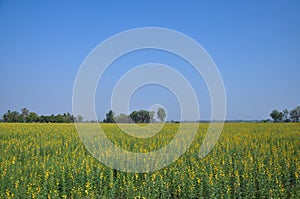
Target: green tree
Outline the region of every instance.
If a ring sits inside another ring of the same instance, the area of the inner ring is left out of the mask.
[[[159,108],[157,112],[157,116],[162,123],[165,119],[166,115],[166,114],[165,110],[163,108]]]
[[[3,121],[6,122],[23,122],[23,118],[22,115],[21,115],[16,111],[12,111],[8,110],[8,112],[3,115]]]
[[[271,114],[270,113],[270,117],[275,121],[273,122],[278,122],[282,121],[283,117],[283,113],[278,111],[279,110],[273,110]]]
[[[121,115],[115,116],[115,121],[118,123],[132,123],[132,120],[129,115],[123,114],[119,114]]]
[[[4,114],[2,118],[3,118],[3,122],[8,122],[9,118],[9,114],[12,112],[9,110],[8,109],[7,113]]]
[[[21,112],[23,119],[24,124],[26,121],[26,117],[28,116],[29,112],[30,111],[26,108],[23,108],[22,107]]]
[[[150,111],[149,114],[151,124],[153,122],[155,122],[154,115],[155,117],[155,111]]]
[[[154,114],[148,111],[144,110],[139,110],[141,111],[133,111],[130,115],[130,117],[134,123],[150,123],[152,121],[153,117],[152,115],[154,115]]]
[[[78,115],[76,119],[78,123],[79,121],[79,123],[83,122],[83,116],[79,115]]]
[[[139,114],[140,122],[141,123],[149,123],[150,121],[150,116],[149,111],[143,110],[141,110],[137,113]]]
[[[283,113],[283,118],[284,122],[290,122],[289,115],[289,111],[286,109],[284,109],[282,113]]]
[[[290,117],[293,122],[299,122],[300,114],[300,106],[297,106],[297,107],[293,109],[290,113]]]
[[[103,122],[110,123],[115,123],[115,121],[114,117],[115,113],[111,110],[107,113],[106,114],[106,119],[103,120]]]
[[[26,119],[26,122],[38,122],[39,121],[39,117],[37,113],[33,112],[29,112],[29,113]]]
[[[130,115],[131,118],[134,123],[138,123],[139,121],[139,115],[137,111],[133,111]]]
[[[69,113],[64,113],[63,115],[63,119],[62,119],[64,123],[69,123],[74,122],[74,116]]]

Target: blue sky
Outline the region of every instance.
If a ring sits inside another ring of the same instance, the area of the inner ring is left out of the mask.
[[[191,37],[203,46],[214,60],[223,78],[227,96],[227,119],[259,119],[268,118],[269,113],[275,108],[281,110],[285,108],[291,109],[300,104],[299,80],[300,68],[300,1],[292,1],[129,1],[85,1],[17,1],[1,0],[0,8],[0,114],[4,114],[8,110],[19,110],[24,107],[41,114],[72,112],[72,91],[77,72],[84,59],[94,47],[104,40],[113,35],[132,28],[150,27],[162,27],[172,29],[183,33]],[[96,95],[96,110],[101,120],[110,107],[110,96],[113,86],[121,75],[136,65],[151,62],[163,63],[173,66],[189,80],[197,92],[201,114],[201,119],[208,119],[210,115],[210,104],[209,97],[205,84],[184,61],[173,55],[153,50],[134,52],[117,60],[106,72],[105,76],[101,80]],[[180,111],[175,96],[167,90],[155,85],[148,85],[138,90],[132,97],[130,101],[130,109],[149,109],[152,104],[160,103],[166,106],[169,120],[174,119],[179,119]]]

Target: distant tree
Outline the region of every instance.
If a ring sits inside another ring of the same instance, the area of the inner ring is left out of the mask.
[[[130,117],[134,123],[150,123],[153,119],[154,114],[155,113],[144,110],[141,110],[139,111],[133,111],[130,115]]]
[[[76,119],[78,123],[79,121],[79,123],[83,122],[83,116],[79,115],[78,115]]]
[[[289,115],[289,111],[286,109],[284,109],[282,113],[283,113],[283,121],[286,122],[290,122]]]
[[[56,118],[54,114],[49,115],[51,116],[45,116],[45,121],[48,123],[54,123],[58,121],[57,118],[58,117],[60,116],[58,114]]]
[[[270,117],[275,121],[273,122],[281,122],[283,118],[283,113],[278,111],[279,110],[273,110],[271,114],[270,113]]]
[[[134,123],[138,123],[140,121],[138,112],[137,111],[133,111],[130,115],[131,118]]]
[[[72,114],[68,113],[60,114],[56,115],[52,114],[50,116],[46,116],[42,115],[40,117],[37,113],[33,112],[29,112],[28,109],[25,108],[20,110],[23,112],[19,113],[16,111],[11,112],[9,109],[8,112],[3,115],[3,122],[31,122],[50,123],[69,123],[74,122],[75,118]]]
[[[137,113],[139,114],[140,122],[141,123],[149,123],[150,121],[150,115],[149,111],[143,110],[141,110]]]
[[[153,122],[155,122],[154,115],[155,117],[155,111],[150,111],[149,114],[151,124]]]
[[[74,116],[69,113],[65,113],[64,112],[63,117],[62,119],[64,123],[70,123],[74,122]]]
[[[8,122],[9,118],[9,114],[12,112],[9,110],[8,109],[7,113],[4,114],[2,118],[3,118],[3,122]]]
[[[120,123],[132,123],[132,120],[129,115],[123,114],[119,114],[121,115],[115,116],[115,122]]]
[[[70,123],[74,122],[75,118],[72,114],[68,113],[67,112],[67,116]]]
[[[115,123],[115,121],[114,117],[115,113],[111,110],[107,113],[106,114],[106,119],[103,120],[103,122],[110,123]]]
[[[15,122],[21,123],[24,122],[23,119],[22,113],[21,115],[19,112],[15,111],[15,113],[17,116],[17,120]]]
[[[299,122],[300,114],[300,106],[297,106],[297,107],[292,110],[291,109],[290,116],[291,120],[294,122]]]
[[[3,121],[6,122],[11,122],[9,123],[16,122],[23,122],[23,116],[21,115],[16,111],[12,111],[12,113],[9,109],[8,112],[3,115]]]
[[[60,114],[56,115],[58,116],[53,116],[53,118],[52,122],[54,123],[58,122],[56,123],[63,123],[64,121],[64,116]]]
[[[21,113],[23,117],[23,121],[25,124],[26,120],[27,115],[28,117],[29,111],[27,108],[22,108],[21,111]]]
[[[159,108],[157,112],[157,115],[160,121],[163,122],[165,120],[166,114],[164,109],[163,108]]]
[[[43,123],[47,122],[45,121],[45,117],[46,116],[43,115],[39,116],[38,121],[38,122]]]
[[[37,113],[33,112],[29,112],[29,113],[26,119],[26,122],[38,122],[39,121],[39,117]]]
[[[70,121],[70,116],[69,115],[71,114],[67,113],[64,113],[63,116],[62,121],[63,119],[63,123],[69,123]]]

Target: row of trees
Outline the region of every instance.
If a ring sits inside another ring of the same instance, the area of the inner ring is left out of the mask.
[[[56,115],[52,114],[48,116],[43,115],[39,116],[37,113],[30,111],[26,108],[22,108],[21,112],[8,110],[2,117],[2,122],[19,123],[33,123],[31,122],[40,123],[68,123],[79,122],[83,122],[83,117],[79,115],[79,116],[75,117],[75,116],[69,113],[59,114]],[[115,116],[115,114],[111,109],[106,115],[106,119],[103,120],[103,122],[110,123],[116,123],[114,122],[123,123],[146,123],[155,122],[154,115],[155,117],[155,112],[153,111],[139,110],[141,111],[133,111],[130,115],[122,114]],[[166,114],[165,110],[163,108],[159,108],[156,114],[158,119],[162,122],[165,120]]]
[[[122,114],[115,116],[115,114],[111,109],[107,114],[106,112],[106,117],[103,121],[103,122],[110,123],[116,123],[114,122],[121,123],[147,123],[156,122],[154,118],[155,116],[155,114],[157,114],[157,118],[162,122],[165,120],[166,114],[165,110],[163,108],[159,108],[156,113],[153,111],[139,110],[141,111],[133,111],[130,115]]]
[[[273,110],[270,115],[274,122],[299,122],[300,116],[300,106],[297,106],[297,107],[290,111],[289,111],[286,109],[281,112],[277,110]]]
[[[77,117],[69,113],[60,114],[47,116],[41,115],[40,117],[37,113],[29,111],[27,108],[22,108],[21,112],[13,111],[8,110],[2,117],[2,122],[26,122],[31,123],[29,122],[50,123],[66,123],[81,122],[83,121],[83,117],[79,115]],[[102,122],[111,123],[116,123],[114,122],[123,123],[145,123],[156,122],[154,118],[156,114],[158,119],[162,122],[166,119],[166,113],[163,108],[159,108],[156,113],[153,111],[139,110],[141,111],[133,111],[130,115],[122,114],[115,116],[115,113],[111,110],[106,114],[106,118]],[[270,115],[274,122],[299,122],[300,118],[300,106],[297,107],[290,111],[286,109],[282,111],[275,110],[274,109]]]
[[[38,114],[34,112],[30,112],[27,108],[23,108],[22,110],[21,108],[21,112],[13,111],[8,110],[3,116],[3,122],[20,122],[18,123],[24,122],[29,123],[33,122],[46,123],[72,123],[75,121],[82,122],[83,119],[82,116],[78,116],[76,117],[69,113],[59,114],[55,115],[53,114],[49,116],[45,116],[43,115],[39,116]]]

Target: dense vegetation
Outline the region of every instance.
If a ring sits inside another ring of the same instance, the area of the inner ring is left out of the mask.
[[[0,198],[300,198],[300,123],[280,123],[276,124],[270,123],[226,123],[220,138],[218,142],[209,155],[203,159],[198,159],[199,147],[207,129],[208,124],[200,124],[197,136],[189,149],[180,159],[168,166],[158,171],[147,173],[125,173],[111,169],[100,163],[90,155],[82,144],[73,124],[17,124],[1,123],[0,128]],[[117,124],[101,124],[107,135],[115,144],[127,150],[143,152],[154,150],[168,143],[177,131],[179,124],[166,124],[162,130],[160,139],[150,138],[145,141],[134,139],[119,131]]]
[[[30,112],[27,108],[23,108],[20,113],[16,111],[12,111],[8,110],[3,116],[1,121],[11,123],[64,123],[83,122],[83,118],[81,115],[75,116],[69,113],[59,114],[56,115],[52,114],[48,116],[41,115],[41,116],[34,112]],[[164,108],[159,108],[157,112],[151,111],[142,110],[138,111],[134,111],[129,115],[123,114],[117,115],[111,110],[106,114],[106,118],[102,122],[109,123],[146,123],[155,122],[154,116],[157,114],[157,117],[161,122],[165,120],[166,114]],[[97,121],[88,121],[91,122],[99,122]]]
[[[11,111],[9,110],[3,115],[2,120],[3,122],[16,123],[30,123],[34,122],[45,123],[74,123],[72,122],[77,121],[81,122],[84,119],[80,115],[76,117],[69,113],[59,114],[56,115],[52,114],[50,116],[46,116],[42,115],[40,117],[37,113],[33,112],[30,112],[27,108],[23,108],[20,113],[16,111]]]
[[[2,117],[0,122],[19,123],[23,122],[24,123],[64,123],[83,122],[83,118],[81,115],[75,116],[69,113],[59,114],[56,115],[52,114],[48,116],[41,115],[41,116],[34,112],[30,112],[27,108],[23,108],[20,113],[16,111],[12,111],[8,110]],[[146,123],[157,122],[154,118],[156,115],[160,122],[165,121],[166,115],[166,111],[162,108],[158,108],[157,112],[144,110],[134,111],[128,115],[124,114],[117,115],[111,110],[106,113],[106,118],[102,120],[105,123]],[[285,108],[282,112],[275,109],[271,112],[270,116],[275,123],[282,122],[300,122],[300,106],[298,106],[293,109],[289,111]],[[261,122],[271,122],[268,118],[267,120],[261,120]],[[97,121],[88,121],[91,122],[99,122]],[[241,119],[236,121],[242,121]],[[174,123],[173,119],[171,122]]]
[[[286,109],[281,112],[275,109],[275,111],[274,109],[270,115],[274,122],[299,122],[300,116],[300,106],[297,106],[297,107],[290,111],[289,111]]]
[[[142,110],[136,111],[131,112],[130,115],[122,114],[116,116],[115,113],[111,110],[107,113],[106,114],[106,119],[103,120],[103,122],[108,123],[148,123],[155,122],[154,116],[157,115],[157,118],[162,122],[165,120],[166,114],[164,109],[162,108],[158,108],[157,112],[153,111]]]

